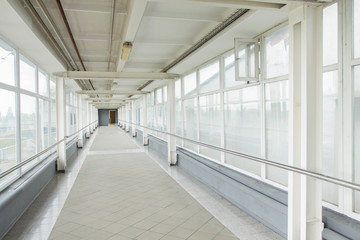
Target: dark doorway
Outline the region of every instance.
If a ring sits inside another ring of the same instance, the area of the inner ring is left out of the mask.
[[[115,124],[115,111],[111,111],[109,112],[110,114],[110,124]]]

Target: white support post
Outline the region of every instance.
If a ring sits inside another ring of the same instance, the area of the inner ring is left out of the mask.
[[[56,99],[57,121],[57,141],[63,140],[65,138],[66,134],[66,120],[65,122],[66,116],[65,117],[66,112],[66,108],[65,107],[66,105],[65,100],[66,102],[65,91],[65,79],[61,78],[57,78],[56,81]],[[64,141],[58,144],[57,147],[58,156],[57,163],[57,171],[60,172],[65,172],[66,164],[67,161],[66,156],[66,140],[64,140]]]
[[[86,125],[89,125],[90,124],[90,105],[88,101],[86,103]],[[88,126],[86,129],[86,135],[85,133],[86,138],[90,138],[90,126]]]
[[[127,103],[126,106],[125,110],[126,120],[125,119],[126,123],[126,132],[129,132],[130,123],[128,122],[130,122],[129,107],[129,103]]]
[[[290,165],[315,172],[321,172],[322,152],[322,6],[315,6],[305,3],[290,12],[289,17],[290,59],[290,69],[289,73],[290,87],[289,142],[289,163]],[[297,239],[322,239],[322,186],[320,180],[305,176],[297,173],[289,172],[288,201],[288,239],[292,240]]]
[[[142,97],[142,121],[141,125],[143,126],[147,126],[147,96],[145,93]],[[147,128],[143,128],[143,144],[144,146],[148,145],[148,130]]]
[[[97,110],[95,106],[94,105],[92,111],[93,109],[93,122],[97,120]],[[94,123],[92,124],[93,128],[93,133],[95,131],[96,127],[96,123]]]
[[[90,123],[89,128],[90,134],[94,133],[93,132],[92,124],[93,120],[93,107],[90,103],[89,106],[89,125]]]
[[[77,122],[77,130],[81,132],[78,132],[78,139],[77,146],[80,148],[84,147],[83,146],[83,131],[81,131],[79,130],[83,128],[83,124],[82,107],[82,96],[81,94],[77,94],[77,117],[78,115]]]
[[[175,80],[173,79],[169,79],[171,80],[167,80],[167,122],[168,132],[172,134],[176,134],[176,117],[175,119],[176,113],[175,91]],[[173,136],[168,135],[167,137],[168,145],[168,161],[169,165],[174,165],[177,163],[176,146],[176,138]]]
[[[135,102],[134,99],[131,103],[132,107],[131,109],[132,117],[132,136],[135,137],[136,135],[136,128],[135,124],[136,120],[136,109]]]
[[[118,116],[118,121],[117,125],[120,126],[121,116],[121,108],[120,106],[117,110]]]

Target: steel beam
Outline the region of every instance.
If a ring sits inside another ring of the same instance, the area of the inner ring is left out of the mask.
[[[103,90],[93,90],[95,91],[89,90],[84,90],[82,91],[78,91],[75,93],[82,94],[92,95],[99,94],[116,95],[132,95],[145,94],[149,92],[144,91],[121,91]]]
[[[119,80],[123,79],[130,80],[128,79],[145,80],[159,80],[174,79],[179,77],[180,76],[176,74],[164,73],[157,73],[127,72],[108,72],[88,71],[69,71],[65,72],[60,72],[54,73],[54,76],[72,79],[85,79],[108,80],[112,80],[116,79]]]

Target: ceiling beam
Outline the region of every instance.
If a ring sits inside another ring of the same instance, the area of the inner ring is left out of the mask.
[[[111,101],[112,100],[121,101],[130,100],[134,100],[131,98],[100,98],[94,97],[90,97],[88,98],[84,98],[84,100],[88,101],[99,100],[104,101],[102,100],[107,100]]]
[[[180,76],[176,74],[164,73],[152,73],[130,72],[106,72],[86,71],[69,71],[65,72],[58,72],[53,74],[54,76],[67,78],[74,79],[87,79],[108,80],[119,79],[119,80],[123,79],[130,80],[128,79],[147,80],[159,80],[174,79],[179,77]]]
[[[76,91],[76,93],[81,94],[91,95],[94,94],[100,94],[117,95],[132,95],[145,94],[149,92],[145,91],[121,91],[103,90],[84,90],[80,91]]]
[[[127,12],[128,12],[124,27],[122,31],[121,36],[123,36],[123,42],[134,42],[136,34],[138,30],[146,8],[147,2],[147,0],[129,0],[127,5],[128,7]],[[120,72],[122,71],[125,65],[125,61],[121,60],[121,57],[122,49],[120,49],[118,57],[117,67],[117,71]]]
[[[260,9],[274,9],[272,10],[280,9],[286,5],[286,3],[281,3],[286,1],[270,1],[266,0],[262,1],[246,0],[150,0],[159,2],[164,1],[168,2],[172,1],[181,2],[186,2],[201,3],[209,5],[221,7],[233,8]]]

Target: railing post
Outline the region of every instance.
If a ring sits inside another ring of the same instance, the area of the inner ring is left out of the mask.
[[[78,140],[77,145],[78,148],[82,148],[83,146],[83,136],[82,132],[84,132],[79,130],[83,128],[83,124],[82,103],[82,96],[81,94],[77,94],[77,128],[79,132],[78,133],[78,137],[77,135]]]
[[[289,18],[290,66],[289,73],[289,97],[290,101],[289,124],[289,165],[315,172],[321,173],[322,151],[322,6],[315,6],[305,3],[289,12]],[[322,239],[322,189],[321,180],[313,178],[297,173],[289,172],[288,199],[288,239],[292,240],[297,239]]]
[[[65,113],[66,115],[65,100],[66,102],[65,93],[65,79],[61,78],[56,78],[56,99],[57,121],[57,141],[59,141],[65,138],[66,134],[66,122],[65,120],[66,118]],[[58,154],[57,165],[57,171],[60,172],[65,172],[67,158],[66,160],[66,141],[62,141],[62,142],[58,144],[57,149]]]

